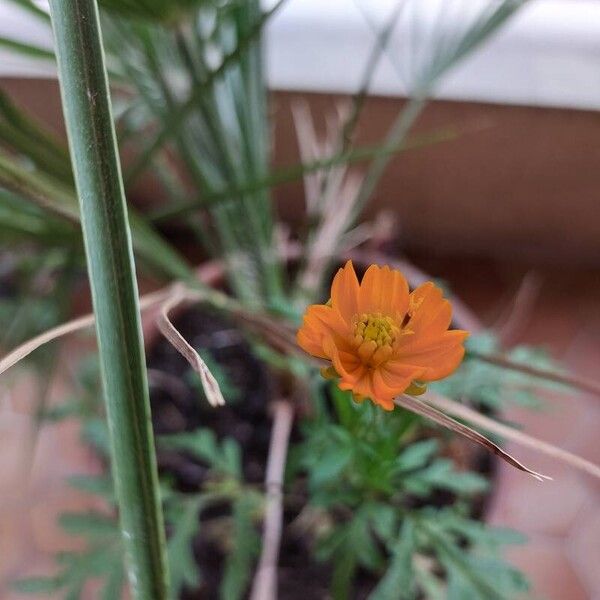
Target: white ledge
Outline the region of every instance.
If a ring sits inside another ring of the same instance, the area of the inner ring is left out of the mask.
[[[596,0],[533,0],[512,17],[504,27],[447,75],[436,91],[435,97],[458,100],[589,109],[600,109],[600,3]],[[381,26],[398,0],[289,0],[268,29],[268,71],[271,86],[276,89],[352,93],[359,87],[364,66],[375,39],[373,29],[365,18],[365,12]],[[407,90],[390,58],[386,56],[381,61],[372,79],[371,92],[376,95],[406,96]],[[388,45],[388,53],[395,53],[400,63],[415,21],[413,13],[412,20],[403,14]],[[478,0],[440,0],[452,6],[445,16],[444,27],[461,26],[462,15]],[[441,3],[435,0],[408,0],[419,3],[420,20],[433,21]]]
[[[596,110],[600,108],[600,0],[532,0],[496,34],[450,72],[436,89],[435,97],[444,99]],[[288,0],[267,28],[267,70],[270,87],[279,90],[311,91],[333,93],[352,93],[359,88],[367,58],[375,42],[373,27],[366,21],[365,14],[380,28],[399,0]],[[413,14],[411,19],[403,15],[373,76],[370,91],[376,95],[405,97],[408,93],[407,86],[400,77],[398,65],[406,61],[407,45],[416,22]],[[13,5],[0,0],[0,35],[50,48],[52,42],[49,30],[29,15]],[[489,0],[407,0],[418,7],[419,31],[427,32],[439,10],[440,2],[450,7],[444,18],[444,26],[447,30],[464,25],[465,10]],[[22,58],[0,48],[0,77],[40,77],[56,76],[51,65]]]

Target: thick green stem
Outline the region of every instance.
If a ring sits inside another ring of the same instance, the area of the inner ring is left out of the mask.
[[[50,0],[61,92],[71,156],[82,216],[82,225],[95,314],[102,376],[112,448],[112,461],[130,584],[133,597],[140,600],[166,599],[168,592],[163,521],[159,498],[155,453],[150,418],[147,379],[131,240],[112,115],[100,33],[96,0]]]

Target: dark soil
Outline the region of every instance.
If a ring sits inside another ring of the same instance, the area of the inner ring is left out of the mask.
[[[199,427],[211,428],[219,439],[227,437],[234,438],[244,450],[244,474],[247,482],[261,484],[264,478],[264,463],[268,450],[271,424],[266,415],[266,405],[269,395],[269,382],[268,375],[262,364],[254,358],[239,331],[217,315],[206,312],[188,311],[175,321],[175,325],[193,347],[207,350],[216,362],[220,364],[232,385],[241,392],[240,396],[223,407],[216,409],[210,406],[202,396],[200,390],[188,383],[190,367],[172,345],[162,339],[149,353],[148,361],[154,429],[157,435],[195,430]],[[205,470],[179,452],[160,455],[160,466],[174,476],[179,487],[185,491],[195,491],[204,483]]]
[[[219,439],[227,437],[236,439],[243,449],[243,468],[246,482],[259,485],[263,483],[271,428],[271,419],[268,413],[268,402],[272,392],[270,378],[264,366],[251,353],[248,345],[237,329],[220,315],[190,310],[175,320],[176,327],[195,348],[207,350],[215,361],[221,365],[229,380],[240,392],[239,398],[216,410],[198,395],[200,391],[186,381],[189,365],[169,343],[161,339],[148,353],[148,361],[153,421],[156,435],[188,431],[203,427],[211,428]],[[309,541],[291,533],[285,526],[293,521],[298,514],[287,509],[279,563],[278,587],[280,600],[327,600],[331,566],[315,561]],[[224,561],[223,551],[215,542],[199,535],[194,542],[194,554],[204,576],[201,590],[186,590],[181,597],[186,600],[204,598],[217,599]],[[197,493],[206,480],[207,468],[186,453],[159,451],[158,460],[161,473],[171,478],[181,492]],[[451,456],[477,472],[491,473],[492,463],[486,453],[473,452],[473,445],[462,446],[456,455],[449,444]],[[368,572],[358,572],[353,600],[365,599],[376,582]],[[441,493],[427,503],[442,506],[452,503],[453,495]],[[201,518],[215,518],[221,509],[217,508]],[[298,440],[301,434],[294,428],[291,440]],[[480,516],[484,509],[483,501],[475,510]]]
[[[236,401],[218,409],[211,408],[199,395],[198,390],[188,385],[185,378],[189,371],[189,365],[170,344],[160,340],[147,356],[151,383],[151,398],[154,427],[157,435],[194,430],[200,426],[212,429],[219,439],[231,437],[237,440],[243,449],[243,465],[246,482],[261,485],[264,480],[271,426],[268,408],[270,389],[268,374],[263,365],[254,358],[241,334],[221,316],[204,312],[188,311],[175,321],[177,327],[194,347],[207,349],[216,362],[221,364],[229,380],[242,393]],[[282,542],[279,579],[280,598],[287,600],[325,599],[329,576],[329,568],[312,560],[310,549],[305,540],[285,535]],[[201,590],[188,590],[181,596],[186,599],[217,598],[224,560],[222,549],[204,536],[198,536],[194,543],[194,554],[203,572],[203,586]],[[181,491],[193,493],[199,490],[205,481],[207,470],[202,464],[185,453],[160,451],[158,458],[160,471],[174,480]],[[296,515],[286,513],[286,521],[290,522]],[[216,517],[213,510],[207,517]],[[299,432],[294,431],[292,436],[297,437]]]

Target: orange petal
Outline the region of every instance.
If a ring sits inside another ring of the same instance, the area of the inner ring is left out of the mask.
[[[377,405],[388,411],[393,410],[394,406],[393,398],[398,394],[394,390],[388,386],[381,376],[381,372],[377,369],[369,371],[368,384],[364,386],[371,390],[368,397]]]
[[[306,353],[319,358],[328,358],[323,349],[322,340],[322,336],[317,332],[308,328],[304,327],[297,331],[296,339],[298,344]]]
[[[408,306],[408,285],[405,278],[399,271],[391,269],[387,266],[380,267],[372,264],[367,270],[361,282],[358,307],[360,313],[368,313],[379,312],[389,316],[404,315]]]
[[[372,385],[374,393],[374,398],[382,400],[389,400],[401,392],[397,392],[395,387],[390,386],[389,384],[395,384],[396,382],[395,378],[387,379],[383,377],[381,370],[377,369],[372,371]]]
[[[347,323],[351,322],[353,316],[358,313],[358,303],[359,283],[351,261],[349,259],[343,268],[339,269],[333,280],[331,290],[331,295],[332,307],[338,310],[342,317]]]
[[[393,398],[403,392],[410,384],[411,380],[410,376],[400,384],[396,378],[387,379],[382,370],[378,369],[368,369],[363,367],[358,378],[351,381],[342,379],[339,384],[340,389],[346,390],[350,390],[356,395],[367,397],[386,410],[392,410],[394,406]],[[418,374],[422,370],[413,368],[412,373]]]
[[[353,391],[353,393],[366,397],[371,398],[375,395],[373,390],[371,374],[370,370],[361,364],[362,369],[358,369],[355,373],[356,377],[350,378],[341,378],[339,385],[340,389]]]
[[[323,348],[328,357],[332,362],[336,370],[342,381],[348,383],[350,387],[342,389],[353,389],[351,386],[362,377],[366,369],[356,354],[352,351],[352,347],[340,348],[335,342],[333,337],[329,336],[323,340]]]
[[[408,328],[418,335],[421,331],[426,330],[429,334],[440,333],[448,329],[451,321],[452,312],[450,303],[443,298],[443,294],[441,289],[431,282],[427,282],[414,290],[410,295],[409,306],[409,310],[413,311],[408,326]]]
[[[394,402],[392,397],[392,399],[373,399],[373,402],[378,405],[382,408],[387,411],[391,411],[394,410],[395,406]]]
[[[343,345],[349,334],[348,327],[337,310],[324,305],[310,305],[304,315],[303,324],[297,334],[297,341],[301,348],[311,355],[323,358],[329,358],[323,347],[323,340],[327,337],[334,337],[339,344]]]
[[[386,363],[379,368],[377,378],[389,388],[392,392],[392,396],[396,396],[404,392],[411,384],[414,380],[422,377],[425,369],[417,365],[391,360]]]
[[[463,342],[468,333],[460,330],[446,332],[439,338],[428,345],[410,348],[403,347],[400,354],[396,360],[400,362],[422,367],[424,371],[419,378],[426,381],[430,381],[440,379],[449,375],[459,366],[464,356],[464,349]],[[386,366],[390,365],[389,361]]]
[[[405,336],[400,339],[395,351],[395,356],[399,358],[409,357],[416,354],[446,347],[462,344],[469,334],[463,330],[449,330],[438,333],[431,333],[426,330],[417,335]]]
[[[381,312],[390,316],[399,315],[404,315],[408,307],[409,291],[408,283],[402,273],[396,270],[389,269],[388,267],[383,267],[380,276],[380,283],[383,289],[382,294],[382,301]]]

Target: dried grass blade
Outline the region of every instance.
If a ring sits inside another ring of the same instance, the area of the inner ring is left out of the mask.
[[[2,373],[26,357],[32,352],[41,346],[53,340],[93,325],[95,321],[94,314],[86,315],[53,328],[27,341],[16,348],[0,360],[0,374]]]
[[[221,406],[226,404],[217,381],[204,361],[192,346],[185,339],[172,323],[169,317],[169,313],[178,305],[191,298],[184,286],[178,286],[173,289],[173,293],[162,305],[160,314],[157,320],[158,328],[165,337],[182,356],[187,360],[194,370],[198,373],[201,380],[202,386],[208,401],[213,406]],[[196,294],[192,298],[197,299]]]
[[[600,466],[590,462],[581,457],[515,429],[481,414],[474,410],[449,398],[429,392],[422,398],[427,402],[454,416],[465,420],[479,427],[513,442],[528,447],[555,458],[594,477],[600,478]]]
[[[587,378],[581,377],[567,373],[561,373],[515,362],[498,354],[486,354],[469,350],[468,355],[473,358],[505,369],[523,373],[523,374],[540,379],[553,382],[577,389],[583,392],[592,394],[600,398],[600,382]]]
[[[283,480],[291,430],[294,416],[294,410],[290,401],[280,400],[274,403],[274,416],[266,471],[265,486],[267,494],[263,527],[262,550],[260,558],[253,583],[250,600],[273,600],[277,598],[277,567],[283,524]]]
[[[93,312],[48,330],[37,336],[25,342],[10,352],[5,357],[0,360],[0,374],[1,374],[40,347],[47,343],[69,334],[86,328],[92,326],[95,322]],[[140,310],[145,310],[163,301],[171,291],[168,289],[162,289],[156,292],[140,297]]]
[[[486,437],[473,429],[459,422],[426,403],[413,397],[405,395],[401,395],[394,400],[397,405],[410,411],[425,417],[442,426],[454,432],[459,434],[476,443],[498,456],[516,468],[529,474],[540,481],[551,478],[536,472],[525,466]]]

